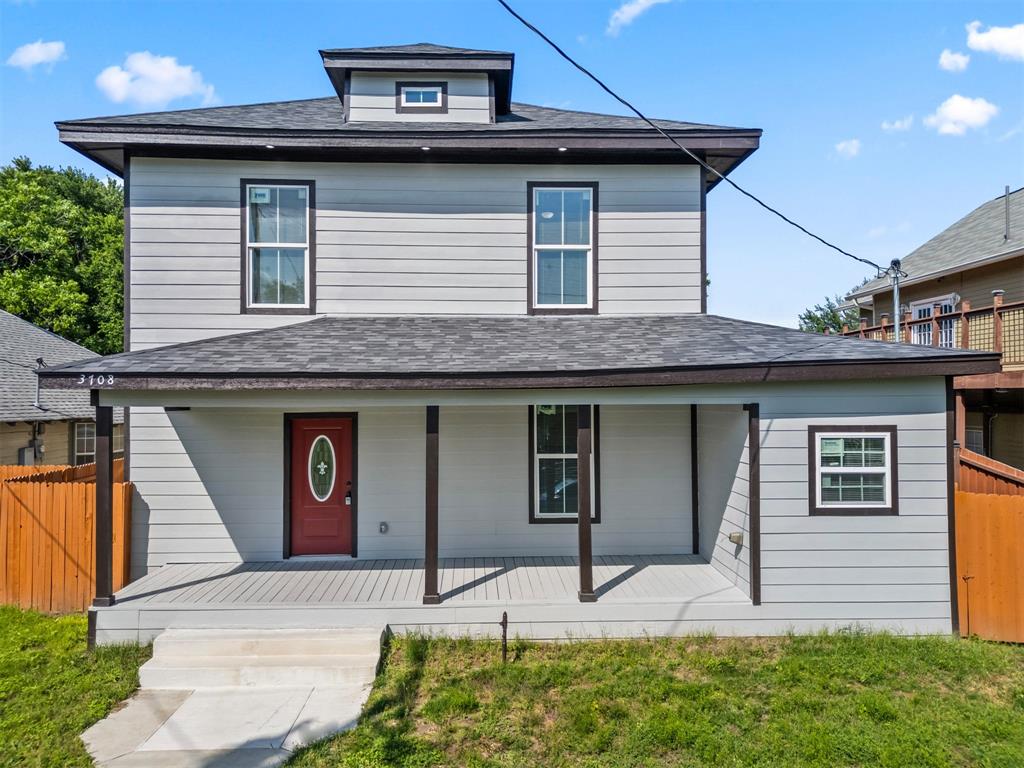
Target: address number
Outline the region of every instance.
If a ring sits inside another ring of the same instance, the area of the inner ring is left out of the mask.
[[[94,374],[87,375],[81,373],[77,384],[88,384],[92,386],[112,385],[114,382],[114,376],[111,374],[107,375],[99,374],[100,375]]]

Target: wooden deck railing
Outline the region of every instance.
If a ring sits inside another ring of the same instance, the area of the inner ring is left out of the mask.
[[[931,318],[913,319],[908,312],[901,320],[901,342],[951,348],[969,349],[1002,353],[1003,367],[1024,365],[1024,301],[1003,304],[1002,295],[993,296],[993,305],[974,309],[969,300],[963,300],[958,310],[943,313],[941,304],[934,305]],[[887,314],[882,314],[880,325],[868,326],[865,318],[855,330],[844,325],[842,335],[891,342],[896,340],[894,325]]]

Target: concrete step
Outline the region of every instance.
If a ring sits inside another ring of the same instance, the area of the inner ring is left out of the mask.
[[[141,667],[139,672],[140,686],[145,689],[190,690],[217,687],[329,686],[370,685],[374,678],[379,654],[349,655],[316,654],[304,656],[289,654],[285,655],[154,656]]]
[[[324,654],[333,656],[362,655],[370,654],[379,657],[382,633],[382,628],[348,628],[344,629],[292,629],[258,630],[236,629],[170,629],[163,632],[154,640],[154,656],[159,658],[206,656],[306,656]]]

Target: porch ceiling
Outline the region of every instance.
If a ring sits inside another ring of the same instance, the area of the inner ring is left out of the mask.
[[[861,379],[989,373],[999,371],[999,355],[814,334],[707,314],[628,316],[328,316],[275,328],[81,361],[44,370],[40,375],[44,387],[116,390],[392,389],[455,389],[628,386],[809,380]]]

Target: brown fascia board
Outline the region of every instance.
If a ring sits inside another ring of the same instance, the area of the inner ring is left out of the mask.
[[[890,379],[923,376],[951,376],[997,372],[1000,368],[999,355],[975,354],[910,361],[832,362],[788,364],[760,364],[729,367],[562,372],[522,372],[466,374],[353,374],[341,372],[335,375],[297,373],[293,374],[249,372],[222,374],[173,373],[113,374],[113,383],[101,385],[101,389],[116,391],[174,391],[193,390],[214,391],[257,390],[464,390],[554,388],[593,388],[714,384],[751,384],[783,382]],[[88,376],[65,369],[39,372],[40,384],[43,389],[97,389]]]

